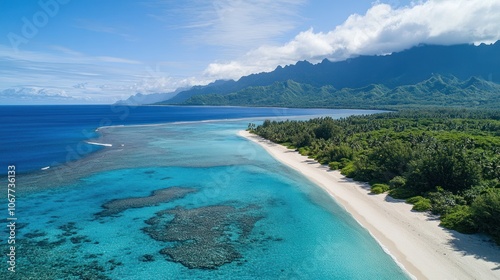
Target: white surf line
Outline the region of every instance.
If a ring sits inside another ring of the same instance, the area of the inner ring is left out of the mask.
[[[266,116],[253,116],[237,118],[215,119],[200,120],[167,122],[138,124],[125,124],[103,126],[96,128],[95,132],[99,132],[102,129],[112,128],[147,127],[153,127],[171,125],[187,124],[206,123],[228,122],[249,121],[263,121],[267,119],[276,120],[283,120],[308,119],[324,117],[336,117],[337,113],[327,114],[320,114],[296,115],[278,115],[278,114]],[[256,107],[234,106],[188,106],[191,107],[198,107],[202,108],[211,107],[220,108],[218,107],[241,108],[261,108],[282,110],[297,109],[312,110],[310,111],[319,110],[326,110],[349,111],[363,111],[367,114],[372,114],[392,112],[393,111],[382,110],[360,109],[340,109],[318,108],[297,108],[275,107]],[[143,106],[170,106],[168,105],[140,105]],[[364,114],[353,114],[356,115],[366,115]]]
[[[101,146],[112,147],[112,144],[103,143],[99,143],[95,142],[86,141],[87,144],[89,144]]]
[[[293,120],[300,119],[298,120],[307,119],[317,118],[324,117],[332,117],[336,114],[314,114],[312,115],[287,115],[265,116],[248,117],[240,118],[214,119],[203,120],[187,121],[181,121],[169,122],[146,124],[138,124],[116,125],[103,126],[96,128],[95,132],[99,132],[101,129],[116,128],[124,128],[147,127],[155,127],[173,125],[191,124],[204,123],[232,122],[247,121],[263,121],[267,119],[274,120]],[[391,111],[376,110],[377,112],[369,114],[372,114],[389,112]],[[157,106],[164,106],[162,105],[154,105]]]

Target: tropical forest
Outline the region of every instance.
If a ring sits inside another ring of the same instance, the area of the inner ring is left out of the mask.
[[[273,121],[267,120],[261,125],[249,124],[249,130],[262,137],[296,150],[303,155],[310,157],[355,180],[369,183],[373,194],[387,193],[394,198],[403,199],[412,204],[414,211],[426,211],[439,216],[443,227],[465,233],[483,233],[490,236],[500,245],[500,110],[435,109],[406,110],[334,119],[327,117],[313,119],[306,121]]]

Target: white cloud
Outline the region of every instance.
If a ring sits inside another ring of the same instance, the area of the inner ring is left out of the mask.
[[[197,44],[201,41],[206,44],[231,48],[250,47],[256,47],[262,44],[274,41],[282,35],[295,27],[300,7],[305,1],[300,0],[216,0],[210,1],[199,0],[197,1],[179,1],[176,8],[169,7],[165,16],[170,16],[174,14],[183,14],[182,21],[175,27],[187,30],[187,37]],[[154,16],[156,19],[161,17]]]
[[[80,83],[73,85],[73,88],[81,89],[85,89],[87,87],[88,83],[89,82],[83,82],[85,83]]]
[[[115,57],[107,56],[98,56],[97,59],[104,62],[118,63],[135,64],[141,64],[139,61],[127,59]]]
[[[0,102],[3,104],[25,104],[28,100],[28,103],[33,104],[42,103],[46,104],[75,103],[82,103],[82,100],[79,100],[67,95],[66,91],[55,88],[42,88],[34,86],[24,87],[11,88],[5,89],[0,91]]]
[[[93,64],[102,62],[130,64],[142,64],[138,61],[124,58],[109,56],[89,56],[79,52],[66,48],[67,47],[53,45],[48,47],[52,52],[33,51],[23,50],[13,51],[13,49],[4,45],[0,45],[0,59],[7,59],[13,61],[38,62],[43,63],[53,63],[68,64],[72,63],[77,64]]]
[[[218,46],[226,56],[227,51],[253,49],[244,55],[230,61],[217,61],[208,65],[202,77],[181,77],[177,70],[187,66],[158,64],[154,71],[144,63],[125,57],[93,56],[58,45],[47,46],[47,51],[33,51],[21,50],[17,52],[5,45],[0,45],[0,104],[8,99],[40,100],[44,98],[66,102],[111,103],[139,92],[143,93],[170,92],[182,87],[207,84],[215,79],[237,78],[253,73],[273,70],[276,66],[292,64],[302,60],[318,62],[324,58],[340,60],[358,55],[385,54],[405,49],[420,43],[439,44],[494,42],[500,38],[500,0],[433,0],[416,2],[409,6],[396,8],[377,2],[363,15],[352,15],[342,24],[328,32],[316,32],[312,29],[301,32],[285,44],[277,44],[295,27],[299,17],[298,13],[304,0],[211,0],[195,0],[191,1],[170,1],[168,13],[177,14],[180,20],[174,28],[179,28],[198,45],[210,48],[207,44]],[[113,34],[127,38],[126,27],[110,27],[80,19],[78,27],[106,34]],[[160,65],[164,66],[175,74],[159,72]]]
[[[193,77],[185,78],[177,78],[166,76],[156,76],[158,77],[150,76],[137,81],[131,84],[121,84],[123,85],[116,84],[112,85],[110,84],[102,85],[101,88],[107,90],[117,91],[129,93],[126,97],[132,93],[142,93],[146,94],[151,93],[165,93],[172,92],[179,88],[190,87],[196,85],[205,85],[212,81],[210,80],[201,80],[197,78]]]
[[[60,53],[67,54],[65,55],[78,56],[83,56],[83,54],[79,52],[75,51],[65,47],[57,45],[51,45],[53,46],[49,46],[49,48]]]
[[[385,54],[406,49],[421,43],[449,45],[463,43],[491,43],[500,39],[500,0],[431,0],[423,2],[418,2],[406,7],[394,8],[386,4],[377,3],[363,15],[353,14],[343,24],[328,32],[315,32],[311,29],[300,33],[292,40],[282,46],[262,46],[253,50],[236,60],[222,63],[218,62],[210,64],[205,71],[206,77],[219,78],[231,78],[235,79],[248,74],[273,70],[276,66],[291,64],[301,60],[307,60],[311,62],[318,62],[324,58],[336,61],[359,55],[366,55]]]
[[[162,71],[160,63],[153,69],[138,61],[122,58],[107,56],[90,56],[59,46],[51,46],[50,49],[57,52],[53,54],[45,52],[23,51],[14,52],[6,46],[0,45],[0,75],[2,82],[0,86],[0,104],[23,104],[35,103],[40,104],[44,102],[49,103],[113,103],[120,99],[124,99],[139,92],[145,94],[171,92],[178,88],[202,84],[207,84],[210,80],[200,79],[193,77],[173,77]]]
[[[7,97],[43,97],[64,98],[72,98],[67,95],[65,91],[56,89],[43,88],[35,87],[25,87],[21,88],[11,88],[1,91],[0,92],[0,96]]]
[[[78,28],[99,33],[104,33],[119,36],[128,41],[133,41],[137,40],[135,37],[123,31],[124,26],[113,27],[94,20],[80,18],[75,20],[75,27]]]

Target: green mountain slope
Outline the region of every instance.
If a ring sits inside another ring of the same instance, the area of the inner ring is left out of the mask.
[[[372,84],[382,84],[392,89],[399,86],[408,85],[414,85],[430,77],[434,74],[447,75],[452,75],[463,81],[471,77],[477,77],[500,84],[500,40],[494,44],[488,45],[482,44],[478,46],[472,45],[460,45],[444,46],[424,45],[415,47],[388,55],[360,56],[342,61],[333,62],[326,59],[317,64],[312,64],[306,61],[300,61],[295,64],[282,67],[278,66],[274,71],[249,75],[242,77],[237,81],[229,80],[220,80],[205,86],[196,86],[188,90],[183,91],[174,97],[158,104],[181,104],[193,96],[209,94],[217,94],[224,95],[240,91],[249,87],[270,86],[277,82],[285,82],[289,80],[318,87],[330,85],[338,89],[347,88],[355,89],[368,86]]]
[[[271,106],[304,107],[358,108],[392,108],[426,106],[500,108],[500,85],[474,76],[464,81],[452,76],[433,75],[428,79],[413,85],[403,85],[391,89],[381,84],[374,84],[359,88],[349,88],[337,89],[330,85],[318,87],[289,80],[284,82],[276,82],[268,86],[259,86],[249,87],[226,95],[216,94],[194,95],[182,104],[189,105],[220,105],[243,106]]]

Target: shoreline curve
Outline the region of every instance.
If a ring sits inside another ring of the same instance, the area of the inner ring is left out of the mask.
[[[498,247],[476,235],[467,235],[444,229],[439,226],[439,221],[436,217],[429,214],[411,211],[412,205],[407,204],[402,200],[393,199],[386,194],[370,195],[369,185],[361,182],[357,182],[342,175],[338,170],[334,171],[319,163],[281,145],[272,142],[247,131],[239,131],[238,135],[259,145],[274,158],[278,161],[300,173],[326,192],[335,201],[339,204],[364,228],[369,232],[380,245],[411,278],[418,279],[500,279],[500,263],[495,260],[488,260],[485,256],[494,256],[499,254]],[[462,250],[456,245],[461,242],[470,243],[475,252],[469,252]]]

